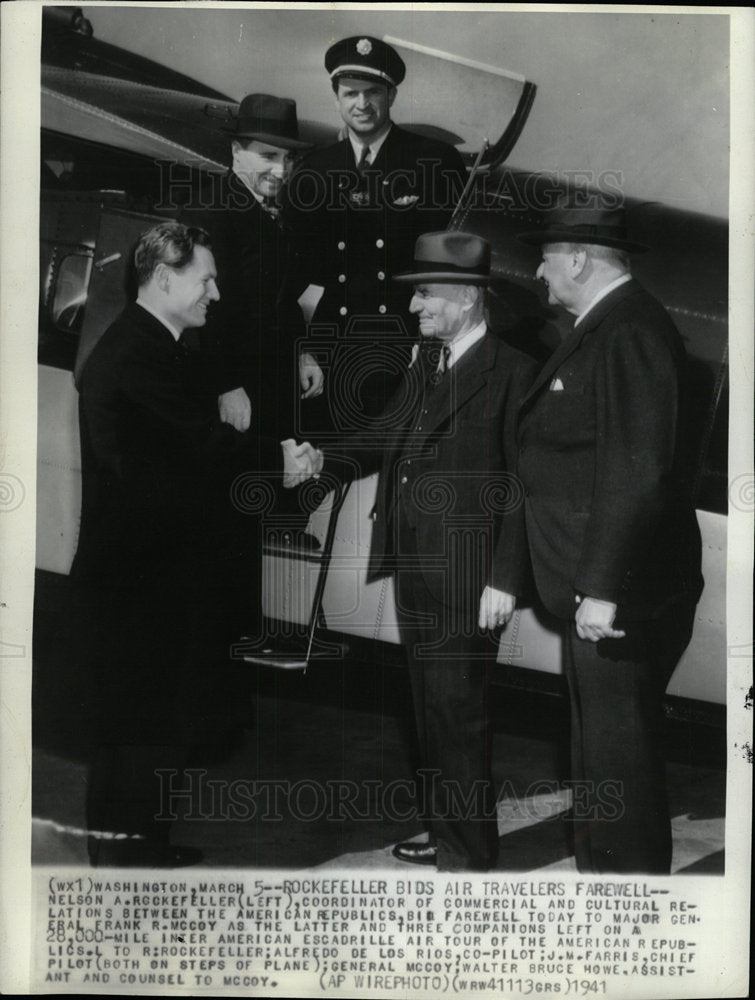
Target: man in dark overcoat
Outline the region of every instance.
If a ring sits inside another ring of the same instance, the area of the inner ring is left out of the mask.
[[[312,317],[311,345],[326,374],[325,395],[319,402],[319,429],[337,434],[360,428],[385,413],[385,405],[399,382],[409,357],[411,324],[405,299],[390,278],[410,266],[416,240],[422,233],[446,228],[467,177],[461,155],[449,144],[413,133],[391,122],[390,111],[407,68],[396,50],[379,39],[356,35],[333,44],[324,59],[346,135],[340,142],[307,155],[294,172],[284,194],[284,216],[291,229],[296,258],[295,285],[297,291],[312,285],[322,292]]]
[[[87,682],[83,724],[90,727],[94,751],[87,801],[90,855],[93,865],[178,866],[199,861],[199,851],[169,844],[170,808],[163,799],[160,771],[181,772],[190,748],[211,743],[228,731],[239,695],[228,684],[229,617],[238,598],[235,585],[255,535],[245,526],[254,491],[265,493],[265,478],[283,475],[280,443],[256,434],[241,434],[219,419],[214,391],[207,383],[202,355],[186,345],[185,331],[203,327],[209,307],[219,299],[214,261],[206,232],[167,222],[142,235],[135,253],[139,296],[105,332],[88,357],[80,379],[80,419],[83,472],[82,521],[72,577],[76,595],[76,666]],[[245,485],[241,494],[231,488],[241,474]],[[227,512],[234,496],[238,507],[235,520]],[[289,472],[286,480],[293,486],[297,477]]]
[[[661,743],[663,692],[691,634],[695,606],[702,589],[700,537],[680,447],[684,416],[685,351],[679,334],[665,309],[631,277],[628,254],[645,249],[627,238],[624,211],[593,206],[555,210],[543,230],[519,237],[544,249],[537,276],[547,284],[550,303],[560,305],[577,317],[573,329],[542,368],[517,417],[518,473],[524,486],[527,539],[537,592],[546,608],[564,622],[565,671],[571,696],[573,810],[576,859],[580,872],[668,873],[672,848]]]
[[[429,827],[429,841],[397,844],[393,853],[404,862],[436,865],[441,870],[487,870],[495,864],[498,842],[494,789],[491,774],[491,733],[488,717],[488,679],[498,650],[497,630],[510,619],[526,566],[520,489],[509,471],[514,460],[511,430],[517,408],[534,376],[534,361],[508,346],[487,328],[484,298],[490,275],[490,248],[487,242],[471,234],[439,232],[419,237],[411,269],[395,279],[398,286],[414,285],[409,311],[418,318],[421,338],[403,384],[389,403],[381,436],[365,431],[325,450],[325,460],[348,459],[360,474],[380,469],[367,580],[394,573],[401,638],[407,652],[421,760],[418,789],[421,808]]]
[[[315,359],[302,349],[306,331],[296,292],[283,298],[281,294],[289,263],[289,241],[280,217],[280,198],[295,157],[311,147],[300,139],[295,101],[257,92],[244,97],[232,124],[226,128],[231,142],[232,165],[226,175],[214,177],[181,211],[181,222],[207,230],[211,238],[222,297],[210,313],[200,338],[217,393],[220,418],[241,432],[250,429],[279,441],[297,434],[299,405],[323,392],[323,374]],[[278,493],[279,534],[316,544],[312,536],[302,536],[307,517],[299,509],[295,492]],[[259,567],[250,567],[250,587],[259,576]]]

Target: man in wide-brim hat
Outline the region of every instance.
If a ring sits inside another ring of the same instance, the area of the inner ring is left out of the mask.
[[[486,299],[490,273],[490,244],[474,234],[435,231],[418,237],[411,267],[394,278],[398,288],[411,293],[410,314],[418,320],[421,343],[415,347],[404,385],[387,405],[379,437],[368,430],[349,439],[348,446],[326,447],[326,462],[343,452],[361,474],[379,470],[367,580],[394,574],[397,613],[408,660],[421,758],[418,795],[430,839],[397,844],[393,854],[404,862],[437,866],[439,870],[487,870],[495,866],[498,842],[488,723],[488,674],[498,650],[498,629],[510,619],[520,589],[525,564],[521,499],[509,471],[514,460],[510,430],[519,403],[534,377],[535,363],[491,333],[486,320]]]
[[[271,413],[292,426],[282,428],[286,437],[293,429],[296,401],[294,393],[300,381],[296,376],[295,341],[303,335],[303,319],[296,303],[289,303],[282,314],[278,296],[285,277],[288,249],[279,221],[279,197],[290,173],[295,156],[311,148],[300,139],[295,101],[257,92],[244,97],[232,122],[222,128],[231,138],[232,165],[223,183],[202,192],[198,204],[184,212],[183,219],[203,226],[212,236],[223,299],[206,338],[218,362],[216,374],[221,419],[240,431],[249,430],[255,409],[255,423]],[[300,359],[301,390],[311,396],[322,390],[322,373],[311,358]],[[275,400],[285,400],[286,411],[277,411]]]
[[[537,275],[547,286],[549,303],[562,306],[576,318],[573,329],[546,363],[523,402],[517,418],[518,473],[523,485],[527,541],[537,592],[544,606],[564,623],[564,663],[571,696],[574,847],[580,872],[669,873],[672,845],[661,748],[663,692],[691,634],[695,606],[701,590],[700,539],[680,443],[685,407],[685,352],[680,336],[666,310],[631,277],[630,255],[648,249],[628,236],[625,210],[595,203],[553,211],[542,229],[521,234],[520,240],[543,248]]]
[[[201,335],[202,346],[209,361],[207,375],[218,398],[219,417],[240,433],[263,435],[281,441],[296,434],[297,407],[310,404],[300,396],[311,397],[322,391],[323,374],[314,359],[301,350],[305,335],[304,319],[296,300],[283,300],[280,293],[288,270],[289,244],[279,216],[279,199],[296,155],[311,147],[300,138],[295,101],[257,92],[244,97],[234,118],[221,128],[230,138],[231,166],[226,175],[213,178],[181,213],[182,222],[206,229],[212,240],[221,296]],[[257,538],[251,540],[244,579],[239,580],[238,634],[258,635],[262,630],[260,605],[261,550]],[[305,536],[307,513],[300,511],[296,491],[284,491],[273,477],[278,499],[276,514],[267,516],[263,529],[318,547],[314,536]]]

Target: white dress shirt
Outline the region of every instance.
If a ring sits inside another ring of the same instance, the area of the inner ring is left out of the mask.
[[[453,367],[463,355],[467,351],[484,336],[487,330],[487,323],[483,320],[476,326],[460,335],[448,344],[450,351],[447,363],[447,368]]]
[[[366,161],[369,166],[373,164],[382,146],[390,131],[390,126],[379,138],[372,141],[362,143],[356,140],[350,132],[349,139],[353,149],[356,163],[359,164],[362,154],[362,150],[367,146],[370,151]]]

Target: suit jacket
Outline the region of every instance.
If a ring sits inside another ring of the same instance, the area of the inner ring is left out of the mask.
[[[325,287],[313,318],[314,322],[334,324],[344,332],[354,317],[408,316],[408,291],[389,280],[394,274],[411,268],[416,240],[424,232],[446,229],[467,177],[461,156],[452,146],[413,134],[393,124],[376,158],[362,178],[357,170],[353,149],[349,138],[307,156],[289,181],[284,194],[284,216],[291,231],[296,262],[294,283],[299,289],[313,283]]]
[[[95,725],[104,721],[113,740],[187,741],[223,684],[216,674],[227,653],[226,614],[233,601],[234,566],[248,557],[250,517],[229,517],[231,483],[239,472],[281,471],[280,447],[252,433],[240,434],[219,421],[215,396],[207,390],[201,355],[181,345],[157,319],[136,304],[130,304],[95,345],[82,371],[80,404],[83,474],[82,518],[79,541],[72,571],[76,594],[75,671],[90,671],[87,699]]]
[[[352,462],[361,474],[380,469],[367,580],[383,576],[401,566],[398,538],[404,526],[414,528],[421,572],[434,597],[451,606],[478,601],[486,584],[515,594],[520,590],[526,565],[521,492],[511,470],[515,457],[513,430],[517,408],[535,374],[535,362],[488,333],[459,359],[435,388],[427,388],[428,369],[422,354],[385,411],[397,415],[390,428],[381,423],[375,430],[354,436],[337,451]]]
[[[633,280],[617,288],[595,306],[560,345],[543,368],[523,402],[518,419],[518,473],[524,485],[527,536],[537,590],[547,609],[561,618],[572,619],[577,595],[583,594],[618,603],[618,621],[658,616],[669,603],[685,595],[696,600],[701,591],[700,536],[681,455],[680,430],[684,421],[685,353],[680,335],[662,305]]]
[[[305,332],[303,318],[295,296],[284,301],[281,292],[289,261],[289,241],[279,222],[263,209],[243,183],[231,172],[216,179],[200,193],[197,203],[185,207],[180,217],[184,224],[203,227],[210,234],[217,270],[220,301],[213,304],[199,338],[203,348],[210,358],[215,387],[218,393],[242,386],[249,396],[255,412],[255,426],[261,426],[273,436],[285,437],[293,432],[295,407],[298,396],[298,345]]]

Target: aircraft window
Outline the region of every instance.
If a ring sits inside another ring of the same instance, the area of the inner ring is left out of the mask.
[[[93,258],[80,254],[73,254],[65,257],[58,268],[55,280],[54,295],[50,309],[52,321],[59,330],[72,333],[80,333],[82,325]]]

